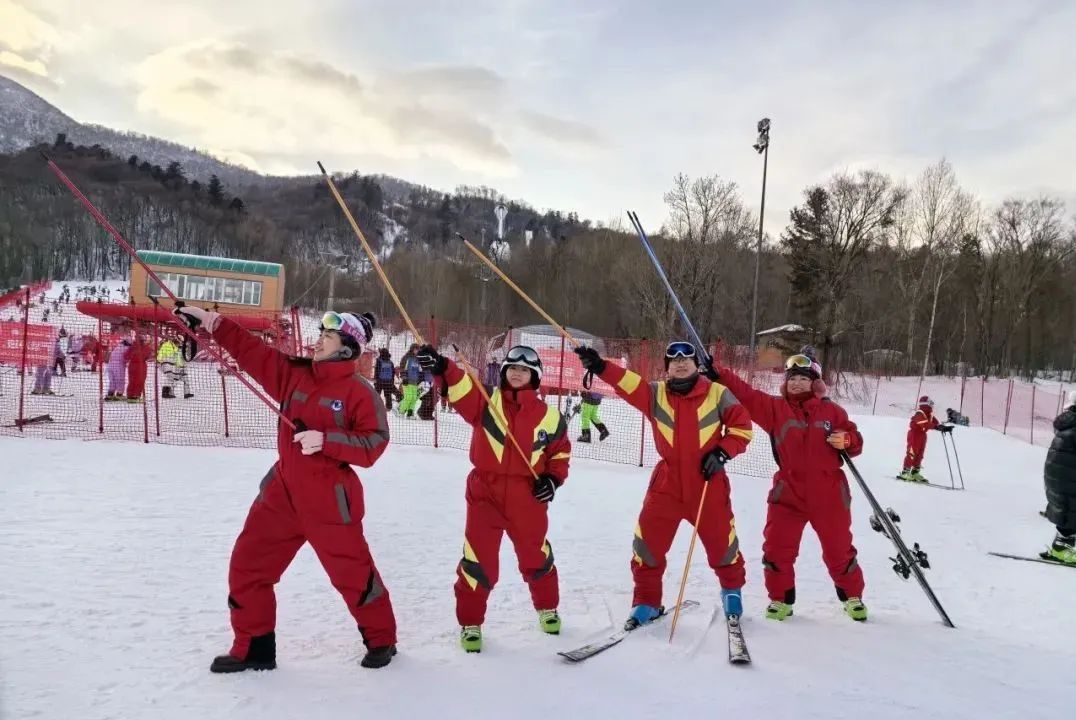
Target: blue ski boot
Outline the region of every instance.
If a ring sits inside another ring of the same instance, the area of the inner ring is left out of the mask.
[[[640,626],[651,622],[663,613],[663,608],[646,605],[636,605],[632,609],[629,617],[624,626],[625,630],[632,630]]]
[[[721,589],[722,606],[726,616],[742,616],[743,612],[743,607],[741,591],[738,587],[737,589]]]

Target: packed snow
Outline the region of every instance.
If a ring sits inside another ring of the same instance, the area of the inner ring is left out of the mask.
[[[703,607],[684,615],[671,645],[666,626],[643,629],[612,650],[573,667],[554,654],[606,635],[621,623],[629,610],[631,537],[649,473],[644,469],[578,459],[551,508],[550,536],[561,578],[564,631],[558,638],[541,634],[507,542],[502,545],[502,578],[492,597],[481,655],[466,655],[458,648],[452,589],[462,538],[467,457],[462,451],[393,445],[365,479],[367,537],[392,596],[400,628],[400,655],[383,671],[360,669],[361,643],[352,621],[309,548],[302,551],[279,585],[278,670],[217,677],[207,671],[211,658],[229,647],[226,575],[231,546],[273,451],[1,437],[0,453],[8,470],[0,487],[0,682],[0,715],[11,718],[257,718],[335,717],[688,718],[700,717],[879,718],[1061,718],[1071,713],[1076,614],[1072,613],[1076,571],[990,557],[989,550],[1035,555],[1052,537],[1053,528],[1041,518],[1043,449],[983,428],[956,430],[967,487],[964,493],[905,484],[892,479],[903,451],[905,420],[857,416],[868,445],[858,465],[882,503],[901,513],[904,537],[928,550],[933,567],[926,573],[958,629],[945,628],[916,584],[892,573],[890,541],[869,529],[867,501],[853,488],[856,541],[867,576],[870,621],[854,624],[840,610],[813,534],[806,532],[799,562],[796,614],[784,623],[766,621],[760,559],[768,480],[733,476],[734,509],[748,568],[744,629],[755,663],[748,668],[728,666],[722,624],[708,625],[719,590],[701,552],[696,552],[687,593]],[[673,601],[690,536],[685,523],[669,556],[664,602]],[[932,435],[925,469],[935,482],[949,484],[938,435]]]

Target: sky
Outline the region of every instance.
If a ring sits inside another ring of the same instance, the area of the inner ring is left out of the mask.
[[[772,118],[766,209],[766,233],[778,236],[804,189],[837,173],[873,167],[907,181],[944,156],[964,186],[991,205],[1010,195],[1058,194],[1076,212],[1076,84],[1075,1],[1030,2],[743,2],[727,0],[570,0],[302,0],[185,0],[0,0],[0,72],[26,85],[76,120],[164,137],[271,174],[313,173],[319,159],[331,170],[389,174],[450,192],[459,184],[491,186],[514,199],[608,223],[634,208],[646,226],[658,227],[668,216],[663,197],[677,174],[718,176],[738,184],[748,207],[758,211],[763,161],[753,148],[759,118]]]

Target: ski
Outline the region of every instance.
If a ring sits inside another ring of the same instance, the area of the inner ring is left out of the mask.
[[[926,554],[916,542],[911,551],[906,544],[896,523],[900,523],[900,517],[891,508],[883,509],[847,453],[840,450],[841,457],[852,474],[866,497],[873,512],[870,521],[872,529],[886,536],[895,545],[896,555],[890,559],[893,563],[893,570],[905,580],[913,575],[930,602],[947,627],[956,628],[923,574],[922,569],[931,567]]]
[[[932,487],[933,488],[945,490],[960,490],[960,488],[927,482],[917,482],[905,480],[899,476],[893,476],[898,480],[908,485]]]
[[[728,660],[730,664],[739,665],[751,664],[751,658],[743,635],[741,623],[741,617],[737,615],[730,615],[726,617],[726,624],[728,636]]]
[[[648,623],[631,628],[623,628],[600,640],[582,646],[573,650],[556,653],[561,657],[572,663],[578,663],[588,659],[620,643],[633,632],[640,629],[650,627],[672,613],[675,607],[664,609],[660,615]],[[681,613],[699,606],[698,602],[686,599],[680,606]]]
[[[993,552],[987,553],[998,557],[1045,564],[1062,566],[1072,568],[1076,568],[1076,564],[1071,564],[1060,561],[1050,557],[1048,553],[1044,552],[1037,557],[1025,556]]]

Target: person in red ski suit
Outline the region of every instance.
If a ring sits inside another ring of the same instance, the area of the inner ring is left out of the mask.
[[[134,341],[126,357],[127,367],[127,384],[126,393],[127,401],[134,403],[141,402],[144,391],[147,374],[147,363],[152,357],[152,350],[147,342],[144,333],[136,331]]]
[[[934,402],[927,396],[921,396],[918,402],[917,410],[910,419],[907,437],[907,445],[902,471],[897,477],[902,480],[913,482],[927,482],[926,478],[921,475],[921,468],[927,442],[927,431],[932,430],[940,430],[943,426],[933,414]]]
[[[385,408],[372,386],[356,371],[360,344],[369,342],[376,322],[372,314],[325,313],[312,359],[292,358],[270,347],[228,318],[193,307],[183,307],[176,312],[203,325],[217,342],[280,406],[280,411],[297,425],[297,432],[281,421],[278,426],[278,459],[265,476],[232,551],[228,581],[234,642],[228,655],[218,656],[211,665],[212,673],[275,668],[276,601],[273,587],[301,547],[308,541],[355,620],[367,651],[361,663],[367,668],[386,666],[396,652],[396,624],[389,594],[374,562],[363,531],[364,501],[362,484],[351,466],[372,467],[390,442]]]
[[[467,509],[463,553],[458,565],[455,585],[456,615],[461,628],[461,647],[468,652],[480,652],[482,644],[481,626],[484,622],[488,598],[499,577],[499,546],[506,531],[516,551],[519,571],[528,585],[541,630],[554,635],[560,632],[558,575],[551,544],[546,536],[548,528],[548,504],[568,477],[571,447],[566,422],[555,406],[549,406],[536,395],[542,378],[542,362],[534,349],[518,345],[509,350],[501,366],[499,386],[490,394],[491,408],[476,386],[476,380],[429,344],[417,349],[416,358],[422,367],[447,382],[449,402],[473,429],[469,458],[474,466],[468,476],[466,494]],[[525,463],[505,433],[504,420],[511,435],[529,456]]]
[[[821,365],[805,354],[791,356],[786,364],[786,379],[779,398],[753,388],[726,368],[718,368],[719,377],[746,406],[754,422],[768,433],[778,467],[769,496],[763,546],[764,579],[770,601],[766,617],[780,621],[791,615],[796,596],[794,568],[805,524],[810,523],[819,538],[825,563],[847,614],[855,620],[865,620],[868,612],[862,600],[865,585],[851,531],[851,496],[840,450],[855,458],[862,450],[862,436],[843,408],[825,396]]]
[[[682,520],[695,524],[704,485],[710,483],[696,531],[722,590],[723,607],[727,615],[742,615],[741,589],[745,582],[745,568],[736,532],[728,477],[724,470],[725,463],[745,450],[753,435],[751,418],[733,390],[700,375],[695,346],[685,342],[672,342],[666,350],[665,361],[668,380],[645,383],[639,375],[602,359],[595,349],[584,347],[575,349],[586,372],[596,374],[650,421],[656,447],[661,459],[654,468],[635,531],[631,567],[634,583],[633,607],[626,628],[647,623],[662,614],[662,579],[666,566],[666,556]]]

